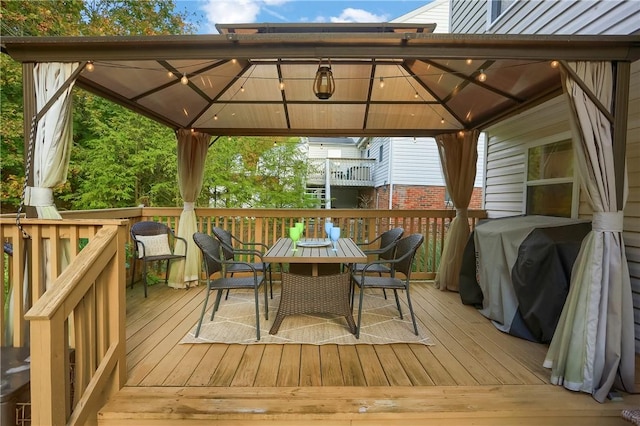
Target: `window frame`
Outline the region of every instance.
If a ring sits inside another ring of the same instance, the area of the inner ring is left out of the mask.
[[[489,28],[501,18],[518,0],[487,0],[487,27]]]
[[[568,131],[563,133],[556,135],[552,138],[540,140],[533,143],[527,144],[524,148],[524,167],[523,184],[522,207],[522,214],[527,215],[529,211],[528,198],[529,187],[570,183],[572,186],[570,218],[577,218],[579,210],[579,191],[580,189],[577,168],[577,159],[575,149],[575,142]],[[571,142],[573,162],[573,175],[559,178],[537,179],[529,180],[529,158],[530,154],[534,148],[561,143]]]

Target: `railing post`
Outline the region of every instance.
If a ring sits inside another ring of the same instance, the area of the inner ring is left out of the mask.
[[[30,358],[32,367],[31,374],[31,413],[32,417],[31,424],[36,426],[65,425],[70,408],[66,397],[69,378],[65,377],[65,373],[68,369],[68,353],[66,348],[68,337],[66,326],[60,325],[61,318],[53,318],[49,320],[38,320],[32,321],[30,326],[31,338]]]
[[[330,169],[331,167],[329,158],[328,157],[325,161],[325,209],[331,209],[331,176]]]

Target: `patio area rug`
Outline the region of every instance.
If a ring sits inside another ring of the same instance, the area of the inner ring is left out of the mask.
[[[366,293],[362,317],[362,327],[359,340],[350,333],[344,317],[329,315],[293,315],[285,317],[276,335],[270,335],[269,330],[276,315],[279,302],[279,285],[274,283],[273,299],[269,299],[269,320],[264,320],[264,304],[260,305],[260,323],[261,341],[256,340],[254,291],[236,290],[230,292],[228,300],[223,299],[213,321],[209,321],[216,293],[211,293],[208,307],[198,338],[194,337],[197,322],[180,343],[185,344],[206,343],[245,344],[312,344],[316,345],[329,344],[347,345],[366,344],[414,343],[428,345],[434,345],[424,330],[420,328],[419,316],[417,319],[419,335],[414,334],[407,305],[402,303],[405,294],[400,295],[404,321],[399,318],[392,293],[388,292],[389,299],[385,301],[381,290],[370,290]],[[353,320],[357,322],[357,294]],[[261,288],[260,299],[264,303],[264,294]]]

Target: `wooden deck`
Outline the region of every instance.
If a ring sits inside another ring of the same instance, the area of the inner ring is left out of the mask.
[[[127,291],[127,385],[99,412],[100,425],[175,425],[180,420],[193,424],[239,425],[255,422],[274,424],[373,425],[391,424],[484,425],[630,425],[619,415],[624,408],[640,408],[640,395],[624,395],[623,401],[599,404],[586,394],[571,392],[548,383],[549,371],[541,367],[547,347],[510,336],[499,331],[473,308],[461,304],[458,293],[436,291],[431,282],[415,282],[412,292],[417,317],[434,342],[434,346],[401,344],[340,346],[334,345],[269,345],[177,344],[196,323],[204,296],[201,287],[184,290],[169,289],[161,285],[150,287],[148,299],[143,299],[141,284]]]

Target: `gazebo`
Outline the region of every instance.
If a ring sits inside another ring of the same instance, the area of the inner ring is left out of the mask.
[[[218,25],[220,35],[99,37],[4,37],[1,50],[23,64],[25,133],[25,152],[33,152],[26,203],[37,208],[40,217],[57,218],[50,188],[65,177],[70,145],[70,92],[74,85],[113,101],[176,130],[183,208],[180,233],[188,237],[195,231],[194,201],[200,188],[203,160],[212,136],[433,136],[437,142],[447,185],[458,214],[453,220],[436,283],[442,289],[456,289],[462,249],[469,234],[466,212],[473,184],[478,133],[485,128],[565,92],[572,110],[573,138],[584,190],[588,192],[594,213],[592,233],[585,239],[567,303],[547,358],[553,381],[572,389],[588,392],[601,402],[617,381],[634,382],[633,312],[629,276],[621,233],[626,186],[625,152],[630,63],[640,58],[640,36],[540,36],[431,34],[434,24],[240,24]],[[200,265],[194,250],[170,279],[177,287],[194,280]],[[571,339],[571,334],[582,334],[582,339]],[[604,274],[601,265],[610,265]]]

